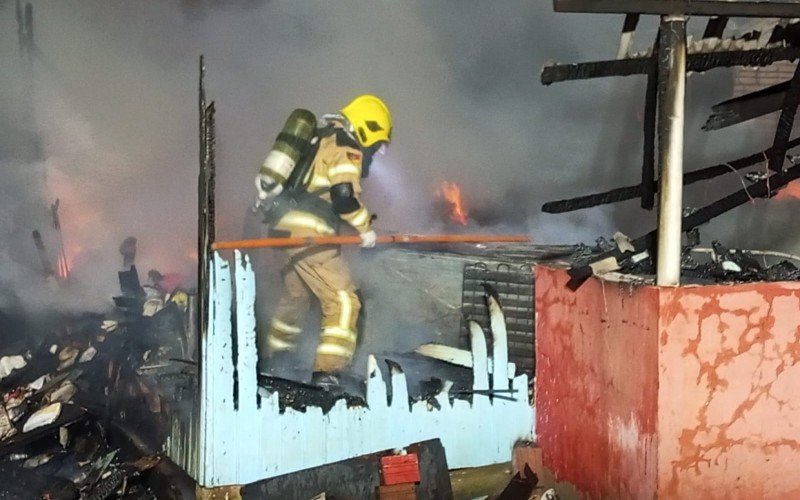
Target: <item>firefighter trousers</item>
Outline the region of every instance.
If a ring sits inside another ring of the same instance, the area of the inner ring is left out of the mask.
[[[314,294],[321,302],[322,316],[321,333],[314,364],[314,371],[335,372],[345,369],[351,362],[355,351],[357,339],[356,324],[361,306],[346,263],[341,257],[339,247],[321,246],[288,251],[290,261],[283,271],[283,292],[267,333],[267,337],[259,342],[262,356],[281,351],[294,350],[298,337],[302,330],[302,323],[310,307],[310,293]]]

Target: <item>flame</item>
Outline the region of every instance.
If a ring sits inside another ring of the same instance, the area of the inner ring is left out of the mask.
[[[455,183],[443,181],[440,186],[440,195],[449,203],[451,208],[450,217],[451,220],[462,225],[467,225],[469,214],[463,199],[461,188]]]
[[[776,194],[773,199],[778,200],[796,199],[800,199],[800,181],[794,181],[789,183]]]

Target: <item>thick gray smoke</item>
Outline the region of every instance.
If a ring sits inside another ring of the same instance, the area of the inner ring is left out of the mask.
[[[371,92],[381,95],[393,109],[396,126],[388,156],[378,161],[365,185],[367,202],[379,216],[378,228],[423,232],[441,228],[443,218],[433,207],[440,180],[462,183],[477,229],[524,231],[541,243],[588,241],[621,229],[635,236],[651,226],[652,214],[635,215],[634,203],[558,217],[538,214],[542,202],[636,182],[640,161],[644,78],[611,79],[561,84],[546,89],[537,82],[540,68],[549,59],[567,62],[610,58],[615,52],[621,18],[611,16],[556,15],[548,2],[425,1],[381,2],[362,0],[133,2],[118,0],[86,0],[78,3],[38,0],[34,2],[36,57],[28,75],[17,50],[13,3],[0,3],[3,192],[0,202],[0,281],[26,298],[39,278],[30,230],[42,229],[52,253],[56,250],[47,207],[59,197],[67,252],[82,303],[106,303],[114,290],[120,240],[131,234],[139,239],[139,268],[181,272],[192,280],[195,256],[197,147],[196,96],[198,54],[207,55],[209,96],[217,101],[218,152],[217,229],[219,239],[241,237],[246,210],[253,200],[252,177],[287,114],[296,106],[322,113],[336,110],[357,94]],[[698,131],[710,103],[730,97],[731,72],[691,78],[687,149],[687,169],[735,158],[761,146],[745,128],[709,134]],[[777,226],[798,203],[765,203],[727,218],[753,220],[753,226],[784,236]],[[718,233],[747,245],[785,247],[791,243],[759,235],[760,241],[733,234],[722,219]],[[696,194],[697,204],[716,198],[715,186]],[[638,42],[648,45],[655,33],[652,27]]]

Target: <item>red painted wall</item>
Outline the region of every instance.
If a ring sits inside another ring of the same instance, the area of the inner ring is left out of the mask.
[[[559,478],[567,479],[591,498],[652,498],[655,491],[656,459],[655,451],[657,384],[656,364],[658,355],[657,294],[654,289],[636,289],[596,280],[588,282],[575,294],[566,289],[567,275],[564,271],[538,267],[536,273],[536,305],[537,315],[536,338],[537,372],[535,394],[538,444],[542,449],[544,464]]]
[[[590,280],[575,293],[566,288],[566,271],[538,267],[536,285],[537,330],[536,429],[545,464],[559,479],[571,482],[589,498],[800,498],[800,474],[796,473],[800,458],[800,283],[765,283],[741,285],[665,288]]]
[[[800,498],[800,311],[800,283],[759,283],[730,286],[687,287],[661,290],[660,347],[659,444],[658,489],[663,498]]]

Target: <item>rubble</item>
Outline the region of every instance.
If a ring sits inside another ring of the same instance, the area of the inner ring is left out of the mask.
[[[710,248],[699,247],[699,235],[695,232],[688,235],[689,245],[683,247],[681,274],[687,282],[696,284],[725,283],[770,282],[800,280],[800,257],[780,252],[752,250],[730,249],[715,240]],[[571,258],[572,263],[575,268],[590,266],[596,275],[603,275],[615,271],[627,275],[649,278],[655,274],[655,264],[651,255],[647,251],[636,254],[621,252],[624,258],[608,258],[601,260],[596,260],[601,251],[599,246],[593,248],[581,245]],[[775,263],[769,264],[768,259]]]
[[[163,443],[171,404],[179,406],[186,393],[185,388],[195,386],[196,365],[187,352],[186,336],[188,293],[172,289],[171,297],[162,289],[150,287],[148,296],[139,282],[134,266],[120,274],[121,295],[116,302],[120,308],[105,314],[56,314],[50,332],[33,332],[15,345],[5,345],[0,365],[0,498],[84,498],[89,499],[124,498],[162,498],[151,485],[159,482],[152,471],[180,476],[186,474],[176,468],[159,467],[163,460],[156,452]],[[145,300],[159,301],[160,306],[146,316]],[[137,428],[147,429],[146,436],[129,436]],[[163,487],[171,488],[172,478],[159,481]],[[182,498],[172,490],[169,498]],[[154,364],[156,369],[141,369]]]

